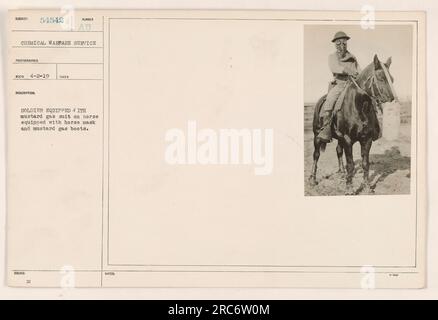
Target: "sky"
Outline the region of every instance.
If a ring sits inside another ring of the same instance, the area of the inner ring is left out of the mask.
[[[410,101],[412,92],[413,50],[413,25],[376,25],[374,30],[370,29],[362,29],[360,25],[356,24],[354,25],[308,25],[304,27],[304,102],[311,103],[316,102],[327,90],[329,81],[333,78],[328,66],[328,55],[335,52],[335,46],[331,41],[335,33],[341,30],[347,33],[351,38],[348,42],[348,49],[358,60],[360,67],[363,69],[372,61],[374,54],[377,54],[380,60],[386,62],[388,57],[392,56],[392,63],[389,70],[394,78],[394,84],[395,90],[401,101]]]

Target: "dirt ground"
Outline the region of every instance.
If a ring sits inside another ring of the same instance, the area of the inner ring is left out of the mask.
[[[399,138],[394,141],[388,141],[383,138],[379,139],[372,144],[370,155],[370,178],[372,193],[376,195],[401,194],[410,194],[410,173],[411,161],[410,157],[411,151],[410,135],[411,127],[407,122],[401,125]],[[311,186],[308,179],[310,175],[313,159],[313,132],[308,129],[305,133],[305,194],[309,196],[340,195],[344,195],[346,187],[344,174],[338,173],[338,162],[335,148],[337,144],[336,140],[327,145],[326,151],[321,154],[318,164],[317,181],[317,186]],[[356,143],[353,148],[355,167],[355,172],[353,180],[353,186],[356,194],[362,195],[361,186],[363,179],[363,173],[361,165],[360,148],[360,144]],[[343,158],[345,165],[345,154]]]

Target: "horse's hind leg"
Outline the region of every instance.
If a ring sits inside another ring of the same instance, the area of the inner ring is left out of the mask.
[[[315,185],[317,184],[316,177],[317,169],[317,165],[320,155],[320,150],[321,144],[320,139],[316,138],[318,137],[316,135],[314,138],[314,146],[313,159],[313,163],[311,171],[311,176],[310,174],[309,180],[311,185]]]
[[[342,146],[340,141],[339,140],[336,149],[338,160],[338,164],[339,168],[338,172],[343,174],[345,173],[345,169],[343,161],[343,146]]]
[[[361,147],[362,166],[363,168],[363,187],[362,192],[366,193],[370,193],[371,191],[369,183],[369,164],[370,166],[369,159],[369,155],[372,143],[372,139],[370,138],[364,141],[360,141]]]

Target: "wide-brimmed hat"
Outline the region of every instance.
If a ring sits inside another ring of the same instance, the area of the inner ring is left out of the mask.
[[[346,33],[342,31],[338,31],[334,36],[334,37],[332,41],[333,42],[334,42],[339,39],[345,39],[349,40],[350,38]]]

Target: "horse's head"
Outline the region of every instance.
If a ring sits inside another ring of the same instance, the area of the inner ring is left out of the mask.
[[[394,80],[392,76],[389,71],[389,68],[392,62],[391,57],[384,63],[382,63],[375,54],[373,61],[373,72],[369,84],[369,88],[373,96],[377,99],[382,103],[391,102],[396,99],[394,89],[392,84]]]

